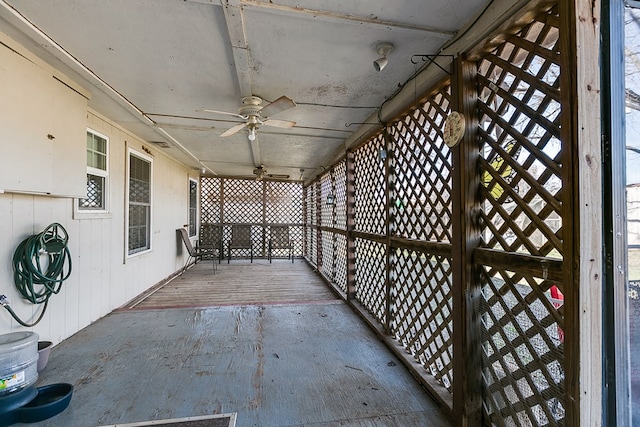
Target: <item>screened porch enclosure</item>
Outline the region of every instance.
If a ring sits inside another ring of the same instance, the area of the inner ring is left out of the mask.
[[[566,320],[565,295],[571,268],[564,263],[572,245],[572,228],[562,226],[571,215],[572,157],[568,98],[562,95],[569,63],[562,60],[560,23],[563,19],[556,4],[546,2],[522,21],[455,61],[452,75],[440,81],[412,109],[384,124],[363,143],[348,150],[333,167],[304,188],[304,257],[382,332],[392,346],[396,346],[426,386],[461,426],[463,418],[477,420],[470,425],[565,425],[570,410],[567,380],[577,373],[566,370],[565,343],[575,345],[573,328]],[[465,115],[467,137],[454,148],[444,143],[443,124],[453,110]]]
[[[580,316],[577,303],[585,292],[579,264],[581,225],[576,192],[580,177],[579,140],[574,118],[578,110],[572,94],[576,63],[562,50],[576,42],[569,23],[575,12],[556,2],[534,2],[495,33],[453,60],[451,70],[408,108],[335,156],[336,162],[305,184],[286,182],[201,177],[201,237],[207,227],[215,227],[224,247],[236,225],[249,226],[254,256],[267,257],[272,226],[288,226],[294,255],[305,259],[364,318],[449,413],[455,425],[540,426],[581,425],[588,410],[580,404],[580,380],[590,376],[580,369],[589,337],[579,338]],[[465,117],[462,140],[451,142],[442,130],[454,111]],[[249,257],[247,249],[232,253],[231,258]]]

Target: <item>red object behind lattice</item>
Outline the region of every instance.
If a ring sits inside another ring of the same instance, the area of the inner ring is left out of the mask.
[[[563,304],[564,298],[564,294],[558,289],[556,285],[552,285],[550,289],[552,299],[554,299],[553,304],[555,308],[560,308]],[[561,343],[565,342],[564,341],[564,331],[558,325],[558,336]]]

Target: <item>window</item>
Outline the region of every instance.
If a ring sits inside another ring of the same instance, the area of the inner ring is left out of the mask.
[[[152,249],[151,248],[151,192],[152,160],[148,157],[130,150],[129,155],[128,180],[128,219],[127,228],[128,254],[132,255]]]
[[[198,202],[197,204],[198,196],[198,181],[189,178],[189,205],[188,222],[188,226],[189,236],[192,237],[196,236],[197,232],[197,212]]]
[[[107,211],[108,179],[108,138],[90,129],[87,129],[87,187],[86,198],[82,198],[78,200],[78,210],[87,212],[88,211],[103,212]]]

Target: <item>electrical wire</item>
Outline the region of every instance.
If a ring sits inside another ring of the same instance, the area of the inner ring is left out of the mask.
[[[20,319],[11,308],[5,298],[2,304],[17,322],[26,327],[31,327],[37,324],[43,317],[51,296],[60,292],[63,282],[70,276],[72,269],[71,257],[68,247],[68,235],[63,226],[57,223],[52,223],[42,232],[27,238],[19,244],[13,256],[14,278],[16,288],[22,297],[33,304],[44,304],[40,315],[34,323],[28,324]]]

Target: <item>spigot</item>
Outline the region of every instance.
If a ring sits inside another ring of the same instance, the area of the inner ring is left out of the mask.
[[[10,306],[9,301],[5,295],[0,295],[0,305],[4,307]]]

